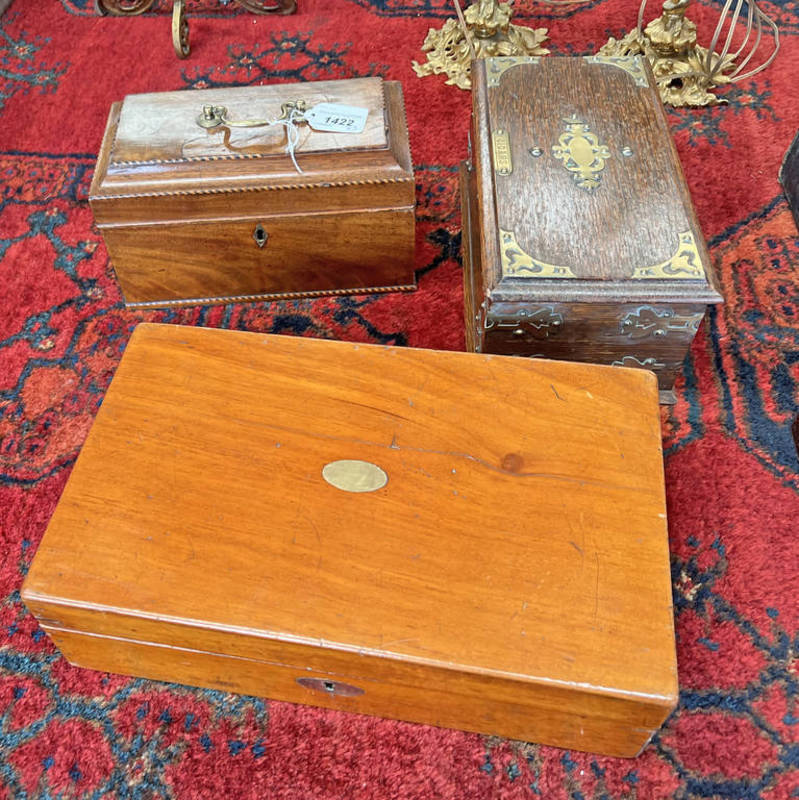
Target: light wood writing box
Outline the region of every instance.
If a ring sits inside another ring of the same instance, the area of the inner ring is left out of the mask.
[[[564,359],[651,369],[658,377],[662,402],[674,402],[673,384],[708,305],[722,300],[653,77],[645,57],[493,57],[475,62],[470,160],[461,169],[467,349],[479,352]]]
[[[623,756],[637,754],[676,704],[677,676],[656,380],[645,371],[566,363],[374,346],[238,332],[143,324],[136,328],[27,576],[21,596],[66,657],[80,666]]]
[[[380,291],[414,289],[414,221],[415,187],[400,83],[374,78],[132,95],[113,105],[90,191],[90,203],[128,306],[154,307],[190,303],[349,293],[359,290]],[[363,133],[329,133],[300,125],[296,156],[303,173],[298,173],[286,151],[287,138],[285,127],[201,127],[197,121],[206,105],[225,108],[227,120],[278,119],[286,102],[304,102],[309,108],[323,102],[367,108],[369,112]]]

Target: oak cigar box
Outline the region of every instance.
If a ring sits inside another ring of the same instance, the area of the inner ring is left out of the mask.
[[[657,387],[653,376],[641,370],[368,345],[144,323],[135,330],[26,578],[21,596],[67,658],[79,666],[622,756],[635,756],[676,704],[677,680]]]
[[[591,56],[534,58],[496,57],[473,64],[473,107],[470,158],[461,166],[461,184],[466,332],[468,349],[479,352],[563,359],[648,368],[657,374],[663,402],[674,402],[673,384],[708,304],[722,301],[649,65],[644,58]]]
[[[400,83],[376,78],[132,95],[113,105],[90,192],[90,203],[128,306],[164,306],[184,303],[260,299],[416,288],[413,269],[415,187]],[[324,104],[353,107],[368,112],[361,132],[318,130],[306,122],[303,112]],[[287,144],[293,137],[296,167]]]

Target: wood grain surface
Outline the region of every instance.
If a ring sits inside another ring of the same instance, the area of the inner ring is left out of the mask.
[[[483,298],[480,237],[480,230],[477,213],[477,198],[473,180],[473,165],[471,160],[461,162],[459,169],[459,183],[462,224],[461,252],[463,273],[464,315],[466,349],[470,352],[480,352],[482,344],[482,333],[478,334],[478,330],[482,325],[481,314],[477,306]]]
[[[640,86],[624,68],[561,56],[518,64],[505,70],[490,87],[485,62],[475,63],[470,158],[461,172],[464,219],[464,285],[468,349],[480,352],[565,359],[648,368],[657,373],[663,402],[674,402],[673,385],[707,305],[722,300],[651,72],[643,60],[647,86]],[[591,193],[577,186],[574,175],[554,153],[572,118],[585,123],[609,153],[597,187]],[[636,269],[664,262],[678,250],[679,234],[688,231],[694,236],[704,273],[699,279],[632,278]],[[499,234],[511,230],[522,250],[544,263],[568,267],[575,277],[503,276]],[[492,136],[499,129],[508,133],[513,169],[509,175],[498,174],[493,162]],[[558,319],[558,328],[540,324],[540,315]]]
[[[290,85],[238,86],[201,90],[190,90],[130,95],[123,102],[116,136],[111,151],[111,163],[220,157],[238,153],[254,156],[282,153],[286,145],[286,132],[283,126],[242,128],[231,127],[227,143],[220,128],[204,129],[195,122],[205,104],[227,107],[227,117],[233,121],[277,119],[281,114],[281,105],[288,101],[305,101],[310,108],[321,103],[343,104],[369,109],[365,130],[356,134],[316,131],[306,125],[299,126],[298,153],[387,148],[384,112],[383,82],[381,78],[370,77],[335,81],[304,82]]]
[[[502,75],[499,87],[488,90],[488,130],[508,130],[513,156],[513,172],[507,176],[495,175],[497,226],[514,233],[523,250],[539,260],[556,265],[568,265],[579,279],[595,281],[629,279],[636,268],[665,261],[678,249],[678,233],[694,229],[700,239],[702,234],[684,200],[684,181],[656,89],[642,89],[626,71],[617,67],[588,63],[582,58],[560,57],[511,68]],[[552,152],[573,117],[585,123],[610,155],[598,176],[599,186],[590,192],[578,187],[573,175]],[[536,158],[529,151],[537,147],[544,153]],[[623,155],[624,148],[630,148],[631,156]]]
[[[636,756],[647,736],[662,723],[663,709],[654,704],[644,710],[637,701],[585,695],[580,704],[580,714],[574,714],[574,700],[568,691],[540,684],[533,699],[514,680],[493,679],[489,682],[479,675],[437,668],[412,665],[396,674],[383,668],[397,666],[385,658],[379,665],[366,656],[360,669],[350,660],[343,673],[331,672],[326,662],[321,669],[270,662],[203,651],[44,627],[72,664],[118,673],[227,691],[278,698],[286,701],[471,731],[479,733],[501,731],[520,740],[536,740],[542,733],[560,746],[572,749],[592,749],[623,757]],[[340,684],[344,680],[364,693],[358,696],[306,689],[297,680],[315,678]],[[373,671],[364,676],[366,667]]]
[[[141,325],[135,331],[29,572],[23,591],[24,600],[77,664],[204,685],[250,691],[299,702],[317,702],[295,679],[312,672],[373,686],[360,698],[325,697],[325,705],[620,755],[635,754],[676,703],[677,684],[657,391],[653,377],[644,371],[352,344],[184,327]],[[322,467],[341,458],[375,463],[389,475],[386,487],[364,495],[338,490],[322,479]],[[75,634],[127,639],[130,645]],[[273,666],[262,670],[241,658]]]
[[[484,63],[476,62],[473,108],[472,140],[481,242],[485,265],[484,289],[501,292],[506,300],[549,298],[557,290],[559,300],[590,301],[604,295],[609,300],[625,298],[720,302],[716,279],[653,79],[644,60],[651,87],[637,87],[628,72],[613,66],[587,63],[583,58],[556,57],[514,67],[504,72],[497,87],[488,88]],[[566,129],[564,120],[574,115],[583,120],[612,152],[601,175],[601,185],[591,193],[581,190],[552,150]],[[502,278],[498,241],[499,229],[512,230],[524,251],[543,262],[570,267],[578,279]],[[677,250],[679,232],[693,232],[706,276],[700,280],[631,279],[634,269],[664,261]],[[508,176],[495,175],[491,153],[491,133],[501,125],[510,135],[514,171]],[[631,147],[632,157],[622,156],[623,147]],[[534,158],[529,151],[540,147],[542,155]]]
[[[362,205],[370,206],[371,187],[391,183],[403,206],[413,202],[413,178],[401,86],[396,82],[381,82],[385,103],[380,110],[379,119],[386,141],[380,146],[333,150],[313,150],[299,154],[298,160],[303,172],[298,173],[287,153],[282,150],[261,156],[241,154],[229,149],[226,155],[211,159],[197,158],[174,159],[164,163],[156,161],[114,161],[115,145],[123,104],[119,103],[112,106],[90,191],[90,201],[98,223],[115,222],[150,222],[177,218],[185,202],[203,202],[212,195],[223,193],[234,203],[238,194],[248,194],[251,205],[257,202],[259,210],[276,213],[326,210],[327,189],[345,187],[364,198]],[[105,219],[105,209],[124,208],[127,216]],[[295,93],[296,83],[279,86],[285,99]],[[166,203],[152,205],[158,198],[166,198]],[[181,143],[175,142],[174,147],[180,149]]]
[[[364,209],[360,212],[305,215],[268,215],[201,222],[163,224],[150,226],[112,226],[103,230],[108,251],[117,273],[126,304],[194,298],[289,293],[305,290],[319,291],[414,285],[414,215],[412,209],[371,211]],[[259,225],[268,237],[264,247],[258,245],[254,234]]]

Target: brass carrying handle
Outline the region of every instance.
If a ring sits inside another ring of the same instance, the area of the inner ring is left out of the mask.
[[[197,117],[196,121],[199,126],[206,129],[211,129],[219,126],[248,128],[272,125],[279,121],[291,119],[298,124],[306,123],[305,113],[307,109],[307,104],[305,100],[287,101],[281,105],[281,115],[276,119],[248,120],[232,120],[227,117],[227,108],[223,106],[218,106],[207,104],[203,106],[202,113]]]

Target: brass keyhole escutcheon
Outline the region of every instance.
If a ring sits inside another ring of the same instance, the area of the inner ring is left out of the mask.
[[[346,683],[319,678],[302,677],[295,679],[297,683],[305,688],[324,693],[330,696],[356,697],[364,694],[365,690],[359,687]]]
[[[253,237],[255,241],[259,248],[263,248],[267,242],[268,238],[268,234],[261,224],[259,223],[254,230]]]

